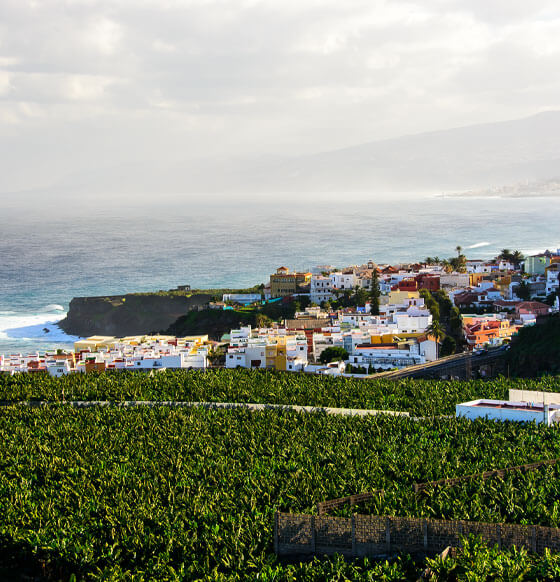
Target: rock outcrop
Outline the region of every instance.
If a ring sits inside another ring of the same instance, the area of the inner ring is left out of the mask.
[[[212,299],[212,295],[200,294],[187,295],[175,294],[147,293],[149,294],[130,294],[113,296],[91,297],[76,297],[70,303],[69,310],[66,318],[59,323],[60,328],[70,335],[85,336],[98,335],[123,336],[144,334],[165,330],[180,317],[193,310],[197,310],[207,305]]]

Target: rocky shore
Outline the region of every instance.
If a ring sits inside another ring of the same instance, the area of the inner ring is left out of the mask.
[[[179,318],[194,310],[204,308],[212,299],[212,295],[206,294],[181,295],[177,294],[145,293],[95,297],[75,297],[70,303],[67,317],[58,324],[61,329],[68,334],[79,336],[104,335],[118,336],[135,335],[166,330]]]

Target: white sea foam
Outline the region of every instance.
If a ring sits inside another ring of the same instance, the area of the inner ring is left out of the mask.
[[[8,311],[0,312],[0,339],[5,340],[27,340],[70,343],[78,339],[74,336],[68,335],[55,324],[66,316],[65,310],[60,311],[57,306],[50,305],[46,307],[53,308],[44,311],[32,313],[20,313],[12,311]]]
[[[43,311],[47,312],[56,311],[64,311],[64,307],[62,305],[54,304],[49,304],[43,308]]]
[[[483,247],[488,246],[492,243],[489,242],[478,242],[480,243],[476,243],[465,248],[470,249],[474,249]]]

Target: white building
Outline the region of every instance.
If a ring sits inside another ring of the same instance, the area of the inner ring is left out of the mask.
[[[134,356],[130,358],[125,358],[125,367],[129,369],[141,370],[193,368],[203,369],[207,368],[207,354],[206,350],[198,350],[197,353],[189,353],[186,351],[179,353],[155,356],[156,355],[146,355]],[[126,367],[127,363],[131,368]]]
[[[330,278],[333,289],[342,290],[352,290],[357,284],[357,280],[354,273],[335,272],[330,274]]]
[[[432,323],[433,318],[430,312],[427,309],[426,312],[417,315],[406,313],[397,313],[393,314],[392,319],[397,325],[397,333],[420,333],[425,331]]]
[[[410,349],[402,349],[394,347],[371,345],[358,345],[348,360],[352,365],[361,366],[367,368],[371,365],[374,368],[390,369],[397,368],[402,368],[413,365],[425,363],[425,359],[418,351],[417,346],[409,346]]]
[[[53,359],[51,360],[46,360],[45,363],[46,369],[49,375],[55,377],[59,377],[70,373],[72,370],[70,363],[67,359],[61,360],[57,360]]]
[[[330,301],[333,299],[332,289],[333,287],[331,278],[321,275],[315,275],[311,277],[310,288],[310,301],[319,305],[323,302]]]
[[[559,288],[560,276],[560,263],[554,263],[546,269],[546,290],[545,288],[546,295],[557,292]]]
[[[336,362],[331,362],[327,364],[308,364],[304,367],[303,371],[307,373],[312,373],[321,375],[338,376],[344,374],[346,368],[346,364],[341,361]]]
[[[476,273],[490,273],[499,269],[497,265],[480,260],[467,260],[466,266],[467,274]]]
[[[544,423],[548,425],[554,424],[560,420],[560,405],[556,404],[542,404],[532,402],[491,400],[480,399],[456,405],[456,417],[464,417],[472,420],[480,418],[503,421],[528,422]]]
[[[329,347],[344,347],[342,334],[340,331],[336,332],[313,333],[313,356],[316,361],[318,361],[322,352]]]

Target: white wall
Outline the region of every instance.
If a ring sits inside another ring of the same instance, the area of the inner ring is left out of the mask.
[[[518,389],[509,389],[509,401],[518,401],[545,404],[556,404],[560,405],[560,393],[537,391]]]
[[[521,407],[525,407],[527,403],[519,401],[491,401],[477,400],[456,405],[456,417],[464,417],[472,420],[480,418],[486,418],[491,420],[525,422],[532,422],[541,423],[547,421],[549,425],[556,421],[555,417],[559,408],[552,408],[546,411],[546,416],[542,409],[531,410],[530,408],[519,409],[503,408],[496,408],[491,406],[485,407],[484,402],[501,404],[518,405]]]

